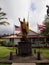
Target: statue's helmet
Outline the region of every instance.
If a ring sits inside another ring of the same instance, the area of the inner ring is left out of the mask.
[[[47,8],[49,8],[49,5],[46,5]]]

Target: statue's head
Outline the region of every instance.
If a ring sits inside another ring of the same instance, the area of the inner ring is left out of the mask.
[[[46,5],[47,8],[49,8],[49,5]]]
[[[23,21],[25,21],[25,18],[23,18]]]
[[[47,9],[47,14],[49,17],[49,5],[46,5]]]

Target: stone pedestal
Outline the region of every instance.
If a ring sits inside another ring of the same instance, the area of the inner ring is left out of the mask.
[[[18,54],[21,56],[31,56],[32,54],[32,47],[30,42],[26,41],[22,41],[18,43]]]

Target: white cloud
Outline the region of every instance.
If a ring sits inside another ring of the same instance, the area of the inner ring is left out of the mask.
[[[30,27],[33,29],[35,30],[33,31],[37,30],[37,23],[42,23],[45,17],[46,13],[46,5],[48,4],[49,6],[49,0],[31,0],[31,3],[34,3],[36,7],[36,10],[34,11],[30,10]]]
[[[28,10],[29,12],[29,24],[31,29],[35,31],[37,31],[37,21],[38,23],[42,23],[42,21],[43,21],[46,14],[46,8],[47,10],[46,5],[49,5],[49,0],[0,0],[0,8],[1,6],[6,13],[7,13],[7,17],[13,21],[10,23],[13,23],[17,25],[21,25],[20,24],[18,21],[18,17],[20,17],[22,21],[23,17],[27,18],[26,19],[27,21],[28,15]],[[36,8],[33,12],[32,9],[30,9],[32,3],[34,3],[34,8]]]

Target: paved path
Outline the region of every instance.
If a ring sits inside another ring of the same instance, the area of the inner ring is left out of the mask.
[[[36,65],[36,63],[12,63],[12,65]]]

